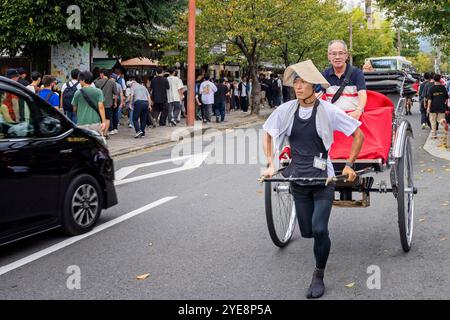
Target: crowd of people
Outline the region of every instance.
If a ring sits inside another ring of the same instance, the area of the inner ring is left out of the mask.
[[[72,70],[68,76],[68,81],[61,84],[55,77],[37,72],[32,72],[29,78],[24,69],[8,69],[6,77],[20,83],[39,96],[70,119],[75,124],[97,130],[107,139],[118,133],[121,118],[127,117],[128,126],[135,129],[135,138],[144,137],[146,129],[158,126],[175,126],[180,123],[181,119],[187,117],[187,88],[178,75],[178,70],[174,68],[164,70],[159,66],[155,71],[155,76],[145,83],[141,77],[130,77],[126,82],[123,70],[99,70],[97,79],[90,71]],[[253,88],[252,81],[245,76],[230,80],[224,77],[219,79],[212,79],[207,75],[201,74],[196,78],[195,93],[195,118],[206,123],[210,123],[214,117],[216,123],[226,122],[226,116],[231,112],[240,111],[244,113],[249,113]],[[262,104],[273,108],[277,107],[288,98],[283,93],[283,87],[281,81],[276,73],[270,75],[260,74]]]
[[[450,107],[449,103],[450,87],[450,78],[446,82],[445,78],[440,75],[433,72],[423,74],[423,80],[420,84],[418,92],[421,117],[421,125],[423,130],[427,127],[431,128],[431,139],[437,139],[439,127],[443,128],[447,136],[448,134],[448,125],[450,122]]]

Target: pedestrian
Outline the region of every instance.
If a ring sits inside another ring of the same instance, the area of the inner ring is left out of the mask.
[[[19,83],[26,87],[30,84],[26,79],[27,75],[27,73],[24,68],[21,67],[18,69],[17,70],[20,76],[18,80]]]
[[[38,94],[40,90],[41,78],[42,78],[41,73],[35,71],[31,73],[31,77],[32,83],[26,87],[28,89],[33,92],[33,93]]]
[[[82,128],[89,129],[97,132],[103,136],[107,129],[107,125],[103,91],[100,89],[92,87],[94,77],[92,73],[88,71],[84,71],[79,73],[78,79],[81,86],[80,90],[76,91],[72,102],[73,110],[77,115],[78,126]]]
[[[218,80],[216,85],[217,89],[214,96],[214,113],[216,117],[216,123],[223,122],[225,121],[226,109],[225,105],[226,103],[227,96],[229,92],[229,90],[226,84],[224,79],[220,79],[222,80]]]
[[[428,117],[426,97],[426,93],[428,89],[430,77],[430,74],[427,72],[425,72],[423,78],[424,76],[424,81],[420,84],[419,91],[419,101],[421,116],[421,129],[425,129],[427,125],[431,128],[431,124]]]
[[[292,160],[282,173],[284,177],[330,178],[336,176],[328,153],[333,141],[333,131],[339,131],[354,138],[349,158],[343,170],[343,174],[348,176],[347,180],[351,182],[355,180],[354,164],[362,147],[364,136],[359,127],[361,123],[326,101],[317,98],[314,89],[317,84],[327,88],[329,84],[310,60],[288,67],[285,72],[284,79],[285,84],[293,86],[298,99],[279,106],[271,115],[263,126],[265,132],[263,142],[264,150],[268,163],[268,167],[262,176],[271,178],[275,173],[274,155],[272,150],[281,150],[285,139],[289,137],[292,153]],[[328,224],[333,204],[335,184],[326,185],[312,181],[292,182],[289,189],[293,196],[297,218],[302,237],[307,238],[314,238],[315,268],[310,286],[306,293],[306,298],[319,298],[325,293],[324,274],[331,246],[328,228]],[[275,142],[275,149],[271,148]]]
[[[330,87],[326,89],[326,97],[328,101],[346,111],[351,111],[348,115],[358,120],[363,113],[367,102],[367,96],[365,79],[364,74],[361,70],[347,63],[347,60],[349,56],[347,46],[345,42],[341,40],[333,40],[329,43],[328,50],[328,59],[332,66],[323,71],[323,75],[330,84]]]
[[[281,92],[282,86],[281,81],[276,73],[272,73],[271,76],[271,80],[269,90],[270,90],[270,94],[272,101],[272,107],[277,107],[282,104],[281,103]]]
[[[200,86],[199,91],[201,95],[201,99],[203,115],[203,123],[207,123],[211,122],[212,107],[214,104],[214,95],[216,91],[217,93],[217,88],[215,84],[210,81],[210,79],[209,75],[205,75],[204,77],[204,81],[202,82]]]
[[[240,104],[239,87],[239,82],[236,80],[234,80],[233,83],[233,95],[234,109],[235,111],[240,109]]]
[[[242,81],[239,85],[238,87],[240,102],[241,106],[241,110],[245,113],[249,112],[248,111],[249,103],[249,99],[248,101],[250,88],[248,81],[247,83],[247,77],[243,76]]]
[[[17,82],[19,81],[20,75],[17,69],[8,69],[6,73],[6,77],[11,80]]]
[[[151,82],[151,89],[152,111],[152,116],[157,122],[159,116],[159,126],[166,126],[168,114],[168,101],[167,92],[170,88],[169,82],[167,78],[163,74],[163,70],[161,67],[157,67],[156,71],[156,75]]]
[[[113,135],[118,133],[118,129],[121,112],[122,109],[124,104],[125,99],[124,98],[122,87],[118,80],[118,75],[114,73],[111,74],[111,79],[115,82],[116,88],[116,93],[114,99],[114,104],[112,110],[112,119],[109,130],[110,130],[110,135]]]
[[[75,69],[71,71],[71,80],[64,84],[63,85],[61,91],[61,104],[64,112],[69,119],[76,124],[77,122],[77,118],[76,114],[73,110],[73,106],[72,104],[73,98],[77,90],[81,89],[81,85],[78,78],[80,71],[79,69]]]
[[[135,82],[134,78],[130,78],[130,80],[126,82],[126,89],[125,93],[126,101],[126,113],[128,118],[128,122],[129,128],[134,128],[133,125],[133,121],[132,117],[133,113],[133,110],[131,102],[131,87],[133,83],[134,82]]]
[[[183,91],[184,93],[184,86],[182,80],[176,76],[177,72],[176,68],[171,68],[167,71],[169,72],[169,76],[167,79],[169,83],[169,90],[168,88],[167,93],[169,108],[168,114],[169,120],[169,124],[175,126],[180,122],[179,119],[180,114],[182,105],[181,105],[184,98]]]
[[[49,75],[45,75],[43,76],[42,81],[43,89],[39,92],[39,96],[47,102],[52,106],[62,112],[63,112],[62,108],[60,108],[60,100],[59,95],[55,92],[54,91],[56,84],[56,80],[53,76]]]
[[[147,124],[147,119],[148,115],[151,110],[151,98],[149,93],[146,87],[144,86],[141,78],[137,78],[131,85],[131,95],[130,100],[132,105],[133,111],[133,126],[136,132],[135,139],[145,137],[145,131]]]
[[[104,69],[100,71],[100,75],[99,79],[95,81],[95,87],[100,89],[103,93],[104,103],[106,122],[106,126],[105,131],[103,134],[107,140],[110,138],[110,133],[109,135],[111,121],[113,120],[113,109],[116,104],[117,106],[117,88],[115,80],[109,78],[110,72]]]
[[[445,114],[447,110],[447,104],[449,97],[448,93],[445,87],[440,83],[441,76],[437,74],[433,77],[434,85],[428,89],[427,99],[428,101],[427,110],[429,114],[430,118],[431,126],[431,139],[437,139],[437,124],[439,123],[445,127]]]

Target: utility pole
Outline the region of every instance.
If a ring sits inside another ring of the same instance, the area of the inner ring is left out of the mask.
[[[195,40],[196,26],[196,0],[189,0],[189,15],[188,38],[188,79],[187,112],[187,126],[190,127],[194,126],[195,120],[195,68],[196,64],[195,49],[196,38]]]
[[[401,42],[401,35],[400,28],[398,28],[397,31],[397,48],[398,54],[396,55],[401,56],[402,45]]]

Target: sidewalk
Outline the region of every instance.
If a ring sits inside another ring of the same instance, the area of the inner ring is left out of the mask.
[[[430,133],[424,146],[424,150],[425,150],[432,155],[443,159],[448,160],[450,161],[450,134],[446,137],[442,130],[438,133],[438,139],[431,139],[431,133]],[[447,141],[447,149],[446,146],[446,139]]]
[[[171,139],[175,130],[185,129],[187,135],[193,136],[195,130],[195,134],[202,134],[198,131],[204,132],[209,129],[224,130],[230,129],[242,126],[255,125],[264,123],[264,122],[274,109],[262,108],[259,116],[253,115],[239,111],[233,111],[225,116],[225,122],[219,123],[214,122],[216,117],[212,116],[212,122],[206,125],[200,121],[196,121],[193,129],[186,126],[186,119],[181,119],[181,122],[175,127],[165,127],[147,128],[145,137],[137,139],[134,138],[135,130],[128,127],[128,118],[125,117],[121,119],[121,124],[119,127],[119,133],[112,136],[107,142],[110,153],[113,157],[139,151],[144,149],[161,145],[176,141]]]

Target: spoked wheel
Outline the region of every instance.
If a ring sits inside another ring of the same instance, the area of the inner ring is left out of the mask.
[[[296,217],[295,206],[293,202],[293,197],[291,192],[290,183],[286,182],[265,182],[265,201],[266,217],[270,236],[275,245],[282,248],[288,244],[292,236],[294,230]]]
[[[398,159],[397,165],[398,165],[397,171],[398,181],[398,193],[397,197],[398,207],[398,218],[401,244],[404,251],[408,252],[411,247],[413,233],[414,211],[414,193],[413,170],[413,164],[411,142],[412,137],[410,132],[407,132],[406,138],[402,157]]]

